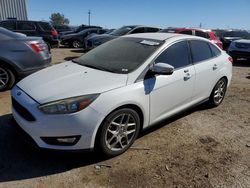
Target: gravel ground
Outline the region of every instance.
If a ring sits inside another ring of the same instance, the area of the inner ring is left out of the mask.
[[[246,62],[242,61],[234,65],[233,72],[233,80],[222,105],[217,108],[209,109],[204,105],[199,106],[184,113],[176,117],[158,124],[158,125],[142,133],[133,146],[141,148],[130,149],[122,155],[114,158],[106,160],[94,153],[63,153],[47,151],[43,151],[30,145],[17,130],[11,116],[10,105],[10,96],[9,92],[0,93],[0,188],[11,187],[105,187],[225,187],[250,187],[250,146],[250,123],[250,62]],[[77,57],[83,53],[79,50],[65,49],[53,49],[53,62],[57,63]]]

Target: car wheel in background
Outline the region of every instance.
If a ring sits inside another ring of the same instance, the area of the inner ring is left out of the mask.
[[[102,125],[99,130],[97,137],[97,146],[105,156],[109,157],[113,157],[121,154],[127,150],[134,142],[139,133],[140,127],[140,119],[138,113],[132,109],[126,108],[122,109],[120,109],[111,113],[111,114],[106,117]]]
[[[15,76],[12,71],[8,68],[0,65],[0,91],[4,91],[10,89],[11,89],[15,82]]]
[[[72,47],[77,48],[78,48],[82,45],[81,44],[79,40],[74,40],[72,43]]]
[[[216,107],[220,105],[222,102],[225,96],[227,88],[227,80],[224,78],[223,78],[219,80],[216,84],[210,96],[209,102],[212,107]]]

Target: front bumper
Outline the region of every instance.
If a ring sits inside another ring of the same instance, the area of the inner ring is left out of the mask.
[[[39,103],[37,102],[16,86],[11,91],[12,98],[33,115],[36,121],[30,121],[25,119],[24,114],[22,114],[12,106],[12,110],[13,116],[16,121],[23,130],[30,135],[35,142],[39,147],[48,149],[65,150],[78,150],[91,149],[94,147],[95,135],[99,126],[103,119],[99,113],[90,107],[87,108],[79,112],[73,114],[55,115],[48,115],[44,114],[38,109]],[[80,138],[75,145],[55,145],[46,143],[43,138],[52,137],[66,137],[73,136],[76,135],[80,135]]]
[[[241,58],[250,59],[250,50],[249,52],[245,51],[241,51],[233,50],[232,51],[228,51],[229,55],[234,58]]]

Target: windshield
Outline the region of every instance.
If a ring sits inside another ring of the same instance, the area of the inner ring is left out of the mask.
[[[157,40],[123,37],[125,38],[121,38],[115,39],[100,46],[90,51],[84,55],[79,58],[73,61],[81,65],[101,70],[111,72],[122,74],[126,74],[132,72],[145,62],[149,56],[159,48],[164,42]]]
[[[121,28],[114,31],[110,33],[111,35],[120,36],[127,34],[128,32],[135,28],[135,26],[123,26],[125,27],[121,27]]]

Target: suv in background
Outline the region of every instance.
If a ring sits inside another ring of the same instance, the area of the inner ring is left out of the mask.
[[[58,33],[53,27],[50,23],[42,21],[30,21],[12,20],[8,20],[0,22],[0,27],[2,27],[15,32],[22,33],[28,36],[33,36],[42,37],[49,47],[50,48],[55,45],[58,45],[59,40],[58,39]]]
[[[223,49],[223,45],[222,43],[216,35],[212,30],[208,30],[199,28],[169,28],[162,30],[159,32],[174,33],[185,34],[189,35],[193,35],[201,37],[208,39],[214,43],[222,49]]]
[[[232,41],[228,49],[228,53],[234,60],[234,62],[236,62],[238,58],[243,58],[248,60],[249,62],[250,60],[250,40],[244,39],[239,39],[241,40],[236,40]]]

